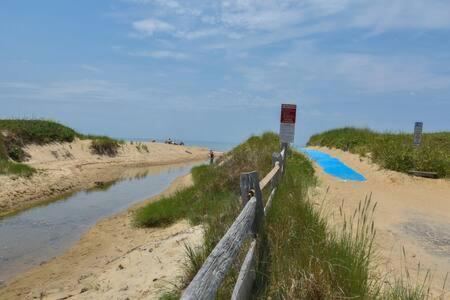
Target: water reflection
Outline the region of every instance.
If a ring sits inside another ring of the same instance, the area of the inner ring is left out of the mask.
[[[188,173],[195,164],[143,168],[136,168],[124,170],[121,178],[112,182],[99,183],[96,187],[64,196],[56,201],[32,208],[15,215],[0,220],[0,281],[3,281],[29,268],[60,254],[67,249],[89,228],[99,220],[125,209],[134,203],[138,202],[162,192],[177,177]]]

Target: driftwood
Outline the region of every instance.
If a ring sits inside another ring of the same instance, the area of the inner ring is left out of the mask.
[[[419,171],[411,170],[407,172],[412,175],[417,176],[429,178],[436,178],[438,177],[438,173],[436,172],[431,172]]]

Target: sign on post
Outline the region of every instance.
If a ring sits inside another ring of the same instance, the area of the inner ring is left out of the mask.
[[[280,133],[281,144],[282,143],[293,143],[294,141],[295,132],[296,114],[296,105],[294,104],[282,104],[281,107]]]
[[[413,145],[416,147],[420,146],[422,138],[423,122],[415,122],[414,133],[414,138]]]

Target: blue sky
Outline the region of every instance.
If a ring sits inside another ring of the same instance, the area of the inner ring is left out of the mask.
[[[450,130],[450,0],[305,0],[301,1],[263,0],[184,1],[178,0],[43,0],[37,1],[1,0],[0,8],[0,117],[52,118],[87,133],[107,134],[118,137],[145,137],[227,141],[239,141],[252,134],[278,129],[280,103],[298,103],[296,143],[304,143],[311,134],[340,125],[366,126],[379,130],[412,131],[414,121],[424,121],[424,131]]]

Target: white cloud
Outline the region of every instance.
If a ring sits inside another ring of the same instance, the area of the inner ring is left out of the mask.
[[[79,66],[84,70],[95,73],[102,73],[102,70],[98,68],[88,64],[83,64]]]
[[[168,23],[156,19],[150,18],[149,18],[142,20],[134,22],[133,22],[132,26],[137,32],[146,36],[151,36],[155,33],[160,32],[169,32],[174,30],[174,27]]]
[[[359,9],[355,11],[354,17],[349,25],[352,26],[366,28],[370,30],[374,33],[381,33],[389,30],[398,29],[421,29],[425,30],[434,29],[450,29],[450,1],[430,0],[426,1],[420,0],[378,0],[376,1],[365,1],[363,5],[358,5]]]
[[[187,54],[180,52],[164,50],[159,50],[161,51],[144,51],[130,52],[129,54],[132,56],[150,57],[158,59],[171,59],[182,60],[190,58]]]
[[[423,61],[419,58],[409,57],[378,57],[373,55],[361,54],[345,54],[341,55],[337,55],[332,69],[337,76],[342,76],[346,80],[358,87],[364,91],[375,92],[393,92],[420,91],[428,89],[433,90],[444,89],[450,87],[450,76],[435,73],[429,62]]]
[[[441,62],[439,69],[434,59],[411,54],[395,55],[382,55],[342,52],[344,53],[330,53],[322,51],[312,43],[300,43],[290,50],[273,57],[264,64],[247,64],[236,68],[243,77],[248,89],[258,92],[275,94],[279,97],[297,97],[306,90],[313,93],[334,93],[338,95],[344,93],[366,93],[370,94],[402,92],[401,93],[432,91],[448,91],[450,87],[450,73],[438,71],[447,69],[448,62]],[[336,97],[335,101],[343,100]]]

